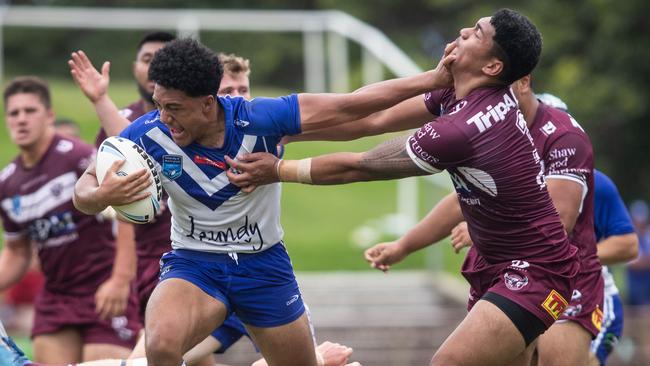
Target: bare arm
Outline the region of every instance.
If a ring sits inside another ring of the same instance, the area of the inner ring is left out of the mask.
[[[597,249],[597,253],[601,263],[604,265],[608,265],[626,262],[636,259],[638,255],[638,237],[636,233],[629,233],[631,234],[617,235],[613,235],[599,242]]]
[[[561,221],[567,233],[571,233],[574,227],[576,221],[580,213],[580,208],[582,204],[583,196],[583,185],[572,180],[557,178],[549,178],[547,181],[547,188],[554,205],[560,216]]]
[[[372,267],[384,271],[389,270],[392,265],[401,261],[410,254],[416,251],[438,242],[448,236],[454,227],[464,220],[460,207],[456,193],[451,193],[446,196],[414,227],[403,236],[396,241],[387,243],[380,243],[366,250],[364,254],[365,259],[370,263]]]
[[[71,58],[68,62],[71,74],[76,84],[93,105],[100,120],[101,126],[109,136],[116,136],[125,128],[130,124],[129,120],[121,115],[117,107],[108,95],[108,88],[110,80],[109,74],[110,62],[104,62],[101,73],[93,66],[90,60],[83,51],[72,52]]]
[[[259,153],[247,154],[236,161],[226,156],[226,161],[236,172],[231,169],[227,172],[228,177],[232,183],[240,187],[254,187],[280,181],[304,183],[323,185],[342,184],[356,182],[395,179],[430,174],[417,166],[411,159],[406,151],[406,142],[410,135],[406,135],[384,142],[371,150],[363,153],[336,153],[303,160],[286,160],[280,161],[274,155],[267,153]]]
[[[32,252],[30,242],[27,237],[23,237],[19,238],[11,239],[6,240],[5,245],[0,255],[0,291],[3,291],[16,283],[22,278],[29,268],[32,257]]]
[[[105,209],[110,205],[122,205],[134,202],[149,196],[151,194],[143,191],[148,187],[150,180],[149,174],[144,168],[126,176],[118,176],[116,173],[124,162],[122,159],[121,161],[115,161],[107,171],[103,182],[100,186],[96,177],[95,166],[95,161],[90,165],[76,183],[73,196],[73,203],[78,210],[89,215],[97,214]]]
[[[351,122],[316,130],[310,131],[292,136],[287,136],[286,141],[290,142],[323,140],[332,141],[345,141],[357,139],[362,137],[376,135],[391,132],[401,131],[419,127],[435,118],[427,108],[421,95],[418,95],[402,102],[388,109],[374,113],[367,117]]]
[[[133,225],[125,222],[118,221],[117,234],[115,241],[116,246],[115,257],[111,277],[103,283],[99,287],[95,294],[96,311],[99,315],[101,319],[107,319],[124,314],[127,307],[131,285],[131,281],[136,277],[136,265],[137,261],[134,236],[134,229]]]
[[[300,109],[302,133],[329,127],[339,124],[358,120],[366,117],[373,113],[392,107],[403,101],[420,95],[433,89],[449,87],[453,85],[453,79],[447,67],[456,59],[451,53],[456,46],[455,42],[447,45],[444,55],[435,69],[413,76],[379,82],[364,87],[352,93],[344,94],[300,94],[298,98]]]

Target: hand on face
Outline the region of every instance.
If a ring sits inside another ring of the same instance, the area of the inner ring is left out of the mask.
[[[253,153],[240,156],[235,160],[225,155],[225,161],[230,167],[226,173],[231,183],[241,188],[244,193],[249,193],[255,190],[257,186],[278,182],[279,178],[277,172],[277,164],[279,159],[276,156],[269,153]]]
[[[71,53],[71,59],[67,62],[70,68],[70,72],[75,82],[84,94],[91,102],[95,102],[107,94],[110,79],[109,75],[110,63],[107,61],[103,63],[101,75],[83,51],[79,51]]]
[[[456,60],[456,55],[451,53],[457,46],[457,41],[452,42],[447,44],[442,57],[434,71],[439,75],[443,85],[447,87],[452,87],[454,82],[453,77],[450,70],[452,63]]]

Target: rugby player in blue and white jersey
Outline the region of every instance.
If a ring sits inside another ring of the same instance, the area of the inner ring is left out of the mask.
[[[171,42],[158,52],[151,63],[149,76],[156,84],[153,98],[158,110],[145,115],[127,128],[121,135],[136,142],[158,162],[163,178],[163,185],[170,196],[169,207],[172,214],[172,252],[162,258],[161,280],[149,302],[145,318],[147,359],[150,365],[179,365],[184,352],[204,338],[234,311],[246,325],[269,365],[317,365],[314,347],[300,292],[282,240],[282,229],[279,223],[279,185],[275,184],[248,194],[228,182],[225,172],[228,168],[224,161],[224,155],[236,156],[246,152],[276,152],[276,145],[282,136],[358,119],[422,93],[438,85],[447,85],[450,81],[442,63],[434,70],[415,76],[378,83],[349,94],[302,94],[276,98],[257,98],[249,102],[241,98],[215,97],[221,76],[221,68],[216,54],[193,40],[183,39]],[[84,212],[98,212],[108,205],[122,204],[146,197],[140,192],[150,179],[144,172],[123,177],[116,176],[117,163],[108,172],[108,178],[98,187],[93,167],[79,180],[75,192],[76,203]]]
[[[590,361],[591,365],[605,365],[606,360],[621,336],[623,327],[623,307],[620,296],[612,275],[606,265],[630,261],[638,256],[638,238],[625,205],[613,181],[602,172],[595,170],[594,227],[598,243],[598,256],[603,266],[602,272],[605,283],[605,292],[603,312],[604,316],[601,331],[591,343],[591,349],[592,357]]]
[[[73,78],[80,89],[94,106],[103,130],[113,134],[118,134],[132,122],[147,112],[140,107],[143,103],[133,103],[128,116],[123,111],[119,111],[108,95],[109,73],[108,62],[104,63],[101,74],[94,66],[84,51],[73,52],[69,64]],[[233,314],[206,338],[186,353],[183,358],[187,365],[194,365],[213,353],[223,353],[243,336],[249,336],[240,320]],[[229,95],[233,97],[238,96],[250,100],[250,61],[233,54],[218,54],[223,67],[223,74],[217,95],[223,97]],[[160,243],[161,236],[157,234],[152,236],[142,235],[150,244],[144,253],[138,255],[138,268],[142,265],[145,269],[142,278],[138,277],[138,282],[143,284],[144,289],[151,289],[141,293],[141,308],[144,308],[158,280],[158,268],[153,279],[150,275],[152,265],[147,263],[154,259],[157,265],[161,256],[172,248],[167,239]],[[145,36],[141,42],[141,49],[138,53],[138,60],[149,58],[146,62],[138,61],[136,78],[139,84],[152,84],[151,93],[153,95],[153,84],[147,77],[149,64],[154,53],[172,39],[164,33],[156,33]],[[350,347],[326,341],[316,347],[317,355],[325,366],[339,366],[345,364],[352,351]],[[155,222],[148,226],[155,225],[157,232],[167,227],[167,238],[171,230],[171,216],[157,217]],[[139,359],[145,356],[144,337],[141,337],[128,359]],[[267,365],[262,358],[253,365],[259,366]],[[105,365],[94,366],[112,366],[110,362]],[[159,252],[157,258],[151,255]],[[142,72],[146,76],[143,82]],[[160,220],[169,220],[166,224]],[[104,132],[102,139],[107,137]],[[144,90],[144,85],[138,87]]]

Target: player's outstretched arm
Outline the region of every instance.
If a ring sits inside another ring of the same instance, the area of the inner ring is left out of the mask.
[[[103,183],[99,185],[96,174],[94,162],[90,165],[76,183],[73,196],[73,203],[78,210],[87,214],[96,214],[102,211],[110,205],[122,205],[134,202],[147,197],[151,194],[144,190],[150,185],[150,175],[144,168],[126,176],[118,176],[117,172],[124,162],[124,160],[119,160],[114,162],[107,171]]]
[[[108,61],[103,64],[101,73],[95,68],[86,54],[82,50],[71,53],[71,59],[67,62],[70,68],[70,72],[76,84],[93,105],[102,127],[109,136],[116,136],[125,128],[130,124],[129,120],[121,116],[117,107],[108,95],[108,88],[110,80],[109,74],[110,64]]]
[[[430,174],[419,167],[413,162],[406,151],[406,140],[411,136],[407,135],[384,142],[373,149],[363,153],[337,153],[299,160],[280,160],[272,154],[264,153],[245,154],[236,161],[226,156],[226,161],[232,168],[227,173],[228,177],[232,183],[248,191],[253,187],[282,181],[321,185],[330,185],[366,181],[385,180]]]
[[[438,242],[448,236],[454,227],[464,220],[460,207],[456,193],[451,193],[446,196],[415,226],[395,242],[385,243],[378,244],[366,250],[364,254],[365,259],[370,263],[372,267],[384,271],[389,270],[391,265],[395,264],[401,261],[411,253]]]
[[[16,283],[22,278],[29,268],[32,256],[32,252],[30,242],[27,237],[17,237],[15,238],[7,239],[0,255],[0,291],[3,291]]]
[[[376,112],[392,107],[401,102],[435,89],[450,87],[454,84],[448,67],[456,58],[450,53],[455,47],[455,42],[447,45],[444,55],[435,69],[413,76],[383,81],[366,86],[352,93],[342,94],[298,94],[301,120],[301,128],[303,133],[362,119]]]
[[[388,109],[374,113],[369,116],[362,119],[338,125],[312,131],[305,132],[298,135],[286,136],[285,140],[288,144],[290,142],[307,141],[347,141],[369,136],[377,135],[390,132],[402,131],[419,127],[435,118],[426,107],[422,96],[418,95],[402,102]]]

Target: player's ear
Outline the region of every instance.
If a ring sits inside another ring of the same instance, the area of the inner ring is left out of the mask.
[[[501,72],[503,71],[504,67],[503,61],[495,57],[491,57],[487,63],[482,68],[483,73],[491,77],[498,77]]]
[[[215,96],[211,95],[206,95],[208,96],[204,96],[202,102],[202,111],[203,109],[204,113],[208,113],[209,111],[212,107],[215,102],[216,104],[216,100]]]

